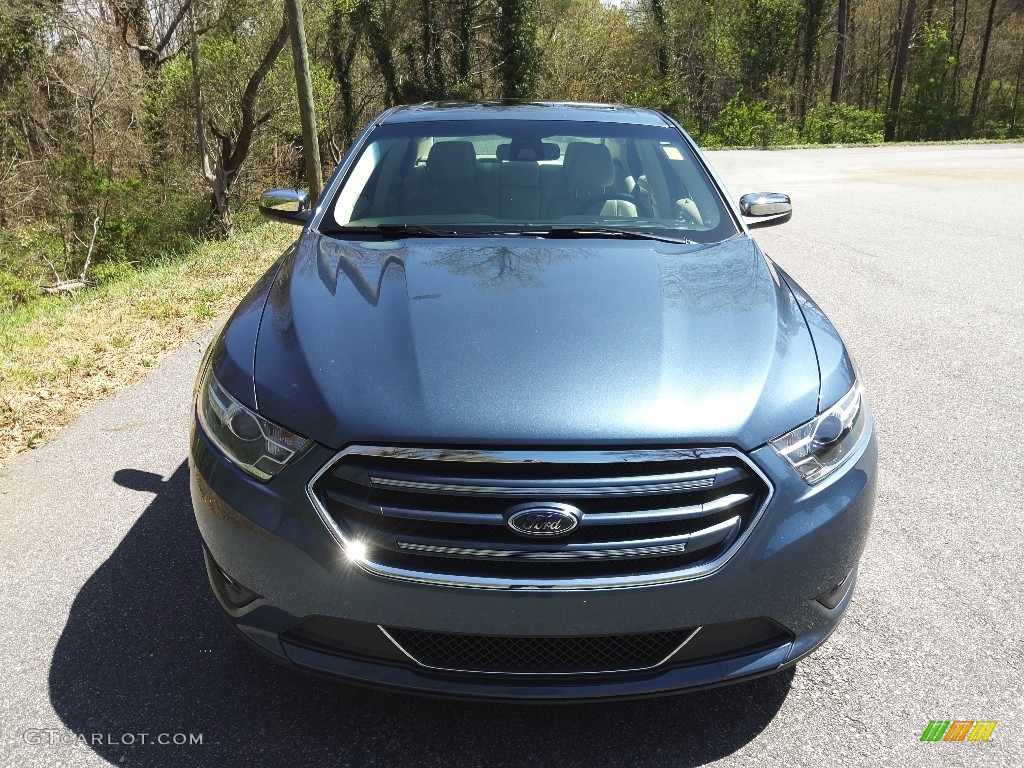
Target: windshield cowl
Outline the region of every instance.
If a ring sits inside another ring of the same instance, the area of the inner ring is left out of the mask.
[[[408,237],[448,238],[529,237],[552,239],[600,239],[604,238],[648,240],[682,244],[695,244],[695,241],[679,236],[672,230],[659,230],[655,231],[633,228],[623,228],[592,226],[533,226],[514,229],[476,227],[472,228],[441,229],[409,224],[395,225],[355,226],[337,227],[327,230],[324,234],[341,237],[366,236],[379,236],[386,239],[402,239]]]

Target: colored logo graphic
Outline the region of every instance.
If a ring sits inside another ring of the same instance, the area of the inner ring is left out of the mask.
[[[931,720],[920,737],[921,742],[952,741],[988,741],[998,721],[955,721]]]

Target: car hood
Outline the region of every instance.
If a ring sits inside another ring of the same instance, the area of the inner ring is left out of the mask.
[[[744,235],[721,244],[697,246],[644,241],[515,237],[346,242],[307,231],[271,287],[258,333],[255,357],[256,398],[259,410],[269,418],[335,449],[347,443],[514,444],[730,444],[749,450],[811,418],[818,408],[819,371],[810,334],[791,291],[751,240]]]

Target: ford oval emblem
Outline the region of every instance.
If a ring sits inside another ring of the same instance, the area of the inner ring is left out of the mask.
[[[580,510],[570,505],[551,502],[531,502],[508,509],[506,523],[509,528],[518,534],[525,536],[539,536],[552,537],[566,535],[578,526],[582,514]]]

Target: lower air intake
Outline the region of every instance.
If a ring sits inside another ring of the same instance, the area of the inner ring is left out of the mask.
[[[676,651],[692,633],[693,629],[638,634],[572,637],[516,637],[458,634],[388,628],[387,632],[402,649],[422,665],[442,670],[518,674],[563,674],[640,670],[658,666]]]

